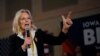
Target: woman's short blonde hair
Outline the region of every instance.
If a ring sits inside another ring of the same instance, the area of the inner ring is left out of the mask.
[[[25,13],[24,12],[29,14],[31,21],[32,21],[32,16],[31,15],[30,11],[26,9],[22,9],[18,11],[17,11],[14,18],[13,23],[12,27],[13,25],[12,30],[14,33],[18,33],[22,31],[20,27],[19,20],[21,13]],[[32,27],[35,29],[36,29],[35,24],[34,26],[33,21],[32,23]]]

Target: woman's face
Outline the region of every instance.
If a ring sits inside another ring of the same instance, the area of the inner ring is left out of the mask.
[[[26,25],[28,25],[31,29],[31,20],[29,14],[25,12],[21,13],[21,14],[19,18],[19,23],[22,30],[25,30]]]

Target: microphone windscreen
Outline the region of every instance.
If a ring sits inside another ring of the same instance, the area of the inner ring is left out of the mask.
[[[26,25],[25,28],[25,32],[27,37],[30,37],[29,25]]]

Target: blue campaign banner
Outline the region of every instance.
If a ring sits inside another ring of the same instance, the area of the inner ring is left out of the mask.
[[[94,14],[96,15],[85,16],[87,17],[78,18],[73,20],[73,24],[71,28],[70,28],[68,33],[69,35],[69,39],[72,39],[74,43],[75,44],[80,46],[81,47],[82,55],[85,56],[96,56],[98,52],[99,54],[100,52],[100,14]]]

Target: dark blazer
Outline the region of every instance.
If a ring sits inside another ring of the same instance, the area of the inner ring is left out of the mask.
[[[39,56],[45,56],[44,53],[43,49],[44,51],[43,43],[44,45],[44,43],[52,45],[60,45],[65,39],[66,41],[66,34],[62,33],[64,32],[59,32],[61,33],[57,36],[54,36],[43,31],[39,29],[38,29],[35,34],[35,39],[37,40],[34,40],[36,44],[38,55]],[[17,34],[12,34],[12,36],[11,34],[9,38],[10,42],[10,56],[27,56],[27,51],[25,52],[22,50],[21,45],[23,44],[24,40],[18,37]]]

